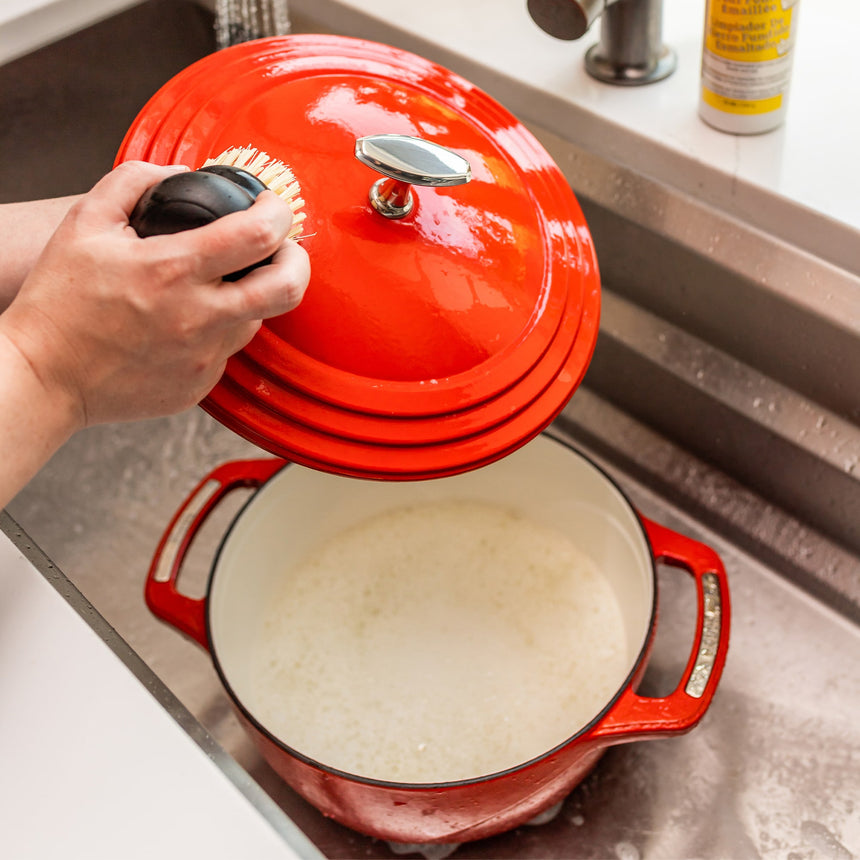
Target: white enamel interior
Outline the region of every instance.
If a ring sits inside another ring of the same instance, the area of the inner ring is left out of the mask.
[[[288,567],[321,543],[362,520],[385,511],[419,503],[466,499],[502,505],[564,533],[601,568],[614,589],[626,626],[630,669],[635,665],[649,634],[654,600],[654,577],[650,550],[640,524],[628,501],[604,474],[574,450],[544,435],[502,460],[481,469],[453,477],[420,482],[376,482],[334,476],[290,464],[261,488],[238,516],[219,554],[211,581],[208,605],[212,651],[230,688],[240,702],[252,700],[247,663],[264,610]]]

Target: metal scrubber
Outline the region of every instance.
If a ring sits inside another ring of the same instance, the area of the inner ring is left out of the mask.
[[[260,38],[290,33],[288,0],[215,0],[215,31],[218,49]]]

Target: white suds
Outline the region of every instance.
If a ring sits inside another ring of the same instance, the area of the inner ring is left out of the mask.
[[[335,537],[297,568],[285,570],[282,592],[274,595],[256,644],[254,700],[245,703],[267,728],[296,750],[333,767],[377,779],[426,783],[472,778],[517,765],[547,751],[567,739],[594,717],[622,684],[629,668],[626,634],[616,598],[606,579],[566,536],[507,510],[481,502],[456,501],[398,509],[371,519]]]

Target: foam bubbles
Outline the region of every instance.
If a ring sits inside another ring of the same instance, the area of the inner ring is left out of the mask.
[[[253,700],[245,702],[263,724],[290,746],[329,766],[373,778],[403,782],[438,782],[476,777],[514,766],[557,746],[589,721],[622,684],[628,669],[626,639],[620,611],[609,584],[592,563],[564,535],[501,508],[481,502],[457,501],[398,509],[366,521],[334,538],[294,569],[285,570],[282,590],[274,596],[257,642]]]

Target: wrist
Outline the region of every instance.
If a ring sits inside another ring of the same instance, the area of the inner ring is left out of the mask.
[[[0,507],[6,504],[39,470],[70,436],[82,427],[82,411],[69,392],[47,385],[29,359],[4,329],[0,318],[0,402],[4,406],[0,412]]]

